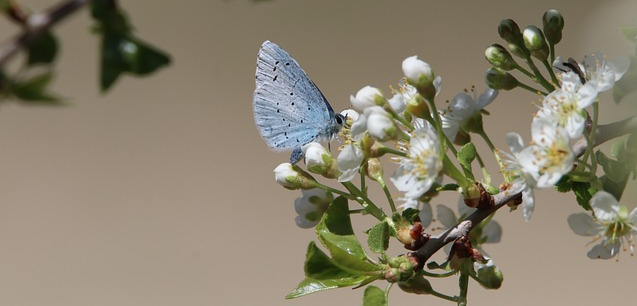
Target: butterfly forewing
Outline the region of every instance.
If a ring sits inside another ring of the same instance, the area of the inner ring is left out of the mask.
[[[257,60],[256,81],[256,88],[253,102],[255,121],[261,135],[271,149],[282,150],[296,148],[319,137],[329,136],[323,134],[327,125],[331,123],[334,113],[322,94],[297,63],[289,54],[272,42],[267,41],[262,44]]]

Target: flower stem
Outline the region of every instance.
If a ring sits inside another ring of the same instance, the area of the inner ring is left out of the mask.
[[[522,88],[532,93],[537,94],[539,93],[540,94],[544,96],[548,95],[548,93],[540,91],[539,89],[536,89],[532,87],[518,81],[517,86],[518,84],[518,87]]]
[[[432,288],[430,294],[436,297],[449,301],[453,302],[457,302],[458,300],[458,298],[441,293],[437,291]]]
[[[397,210],[391,194],[386,184],[382,178],[378,180],[378,182],[383,190],[390,206],[392,213],[395,213]]]
[[[317,182],[316,187],[339,195],[344,197],[350,200],[356,200],[356,197],[353,195],[337,189],[321,184]]]
[[[473,183],[468,180],[458,169],[451,161],[445,153],[443,160],[443,169],[446,175],[458,183],[463,189],[463,190],[467,190]]]
[[[421,272],[424,276],[436,278],[443,278],[451,276],[456,274],[458,272],[454,270],[448,272],[439,274],[428,272],[423,269]]]
[[[537,67],[534,63],[531,57],[526,57],[526,62],[529,66],[533,72],[535,76],[532,79],[543,87],[551,93],[554,89],[553,85],[550,84],[543,76]]]
[[[544,65],[546,69],[549,73],[551,77],[552,82],[555,84],[559,84],[559,82],[554,72],[552,67],[548,62],[547,60],[543,60],[542,62]]]
[[[460,272],[459,283],[460,291],[460,295],[458,298],[458,305],[466,305],[467,301],[468,286],[469,280],[469,274],[464,267],[463,267]]]
[[[356,198],[355,200],[359,202],[367,212],[375,217],[380,221],[384,220],[386,216],[384,212],[377,206],[354,185],[350,182],[342,182],[342,185],[346,187]]]
[[[407,157],[407,153],[402,151],[391,148],[391,147],[384,146],[380,148],[377,150],[383,153],[390,153],[399,156],[403,157]]]

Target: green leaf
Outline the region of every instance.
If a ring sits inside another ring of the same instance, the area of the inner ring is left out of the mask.
[[[555,185],[556,190],[559,192],[564,193],[568,192],[572,190],[572,184],[568,176],[566,175],[564,175]]]
[[[375,253],[383,253],[388,249],[389,245],[389,235],[390,237],[389,225],[385,220],[375,225],[369,232],[368,239],[368,243],[370,250]]]
[[[48,64],[52,62],[57,54],[58,48],[58,44],[56,39],[54,35],[50,32],[44,32],[35,40],[30,43],[27,52],[28,52],[27,63],[29,65],[41,63]]]
[[[595,153],[598,162],[602,167],[607,177],[614,182],[620,182],[624,180],[627,175],[627,170],[624,163],[621,163],[615,160],[608,158],[600,149]]]
[[[461,148],[458,152],[457,158],[459,163],[464,171],[466,176],[472,180],[475,180],[472,171],[471,162],[475,159],[476,155],[476,149],[473,143],[469,142],[461,147]]]
[[[421,212],[417,209],[412,208],[408,208],[402,211],[402,217],[404,220],[411,221],[416,221],[417,218],[419,218],[419,213]]]
[[[49,69],[44,69],[23,80],[15,81],[11,84],[10,92],[23,103],[30,104],[55,105],[62,105],[64,104],[56,97],[46,91],[48,85],[52,79],[53,75],[52,71]]]
[[[307,252],[304,268],[306,277],[291,293],[286,296],[286,299],[294,298],[316,292],[342,287],[354,286],[362,283],[368,280],[369,276],[349,272],[342,269],[337,265],[323,252],[318,248],[314,242],[310,242]]]
[[[365,289],[363,301],[363,306],[388,306],[387,296],[383,290],[375,286],[369,286]]]
[[[102,43],[100,87],[103,92],[107,91],[124,72],[138,76],[144,76],[154,72],[158,69],[169,64],[171,60],[169,55],[138,38],[132,34],[131,29],[124,12],[118,7],[113,6],[111,2],[97,1],[91,2],[91,11],[92,15],[98,22],[97,31],[102,37]]]
[[[438,191],[457,191],[460,186],[457,184],[449,183],[451,184],[446,184],[441,186],[436,189]]]
[[[325,213],[316,228],[316,232],[320,242],[326,247],[332,256],[334,262],[344,269],[351,271],[376,271],[383,268],[368,261],[367,256],[360,243],[354,234],[351,222],[347,200],[343,197],[339,197],[334,200]]]
[[[591,189],[590,183],[584,182],[572,182],[572,189],[575,194],[577,202],[581,207],[589,211],[591,210],[590,203],[589,203],[592,196],[596,191]]]
[[[616,103],[618,103],[625,97],[637,90],[637,63],[634,62],[637,60],[637,58],[631,55],[631,62],[628,70],[622,77],[619,81],[617,81],[613,87],[613,98]]]
[[[9,1],[7,0],[0,0],[0,11],[4,11],[8,6],[9,8]]]
[[[637,42],[637,26],[623,26],[625,27],[621,27],[622,34],[629,40],[632,42]]]

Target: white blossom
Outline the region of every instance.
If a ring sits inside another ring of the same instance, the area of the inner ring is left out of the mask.
[[[600,241],[587,254],[589,258],[596,259],[608,259],[617,256],[622,248],[629,248],[632,255],[634,251],[634,239],[637,235],[637,208],[632,210],[630,214],[625,206],[621,206],[611,194],[602,190],[594,194],[590,201],[590,205],[593,211],[595,218],[586,213],[571,214],[568,218],[569,227],[577,234],[583,236],[593,236],[593,242]]]

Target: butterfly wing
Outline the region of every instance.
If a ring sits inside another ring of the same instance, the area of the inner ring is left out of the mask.
[[[334,113],[325,98],[299,65],[288,53],[272,42],[266,41],[262,45],[258,55],[256,74],[256,87],[253,103],[255,121],[260,134],[271,149],[278,150],[285,150],[297,148],[318,138],[327,137],[332,135],[325,135],[333,121]]]

